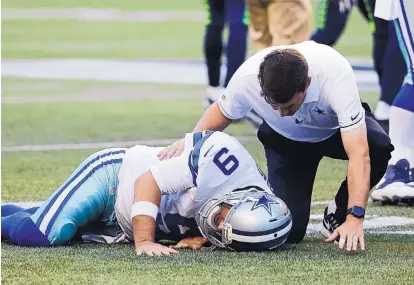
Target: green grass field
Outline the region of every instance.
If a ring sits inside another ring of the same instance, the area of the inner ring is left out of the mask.
[[[94,22],[71,20],[52,20],[8,19],[2,20],[2,58],[76,58],[80,57],[95,58],[202,58],[202,35],[204,31],[204,18],[198,21],[192,22],[177,20],[163,23],[127,22]],[[161,10],[173,12],[185,9],[199,11],[204,11],[204,0],[156,1],[99,1],[95,0],[79,1],[59,1],[45,0],[33,2],[29,0],[19,1],[2,1],[2,8],[59,8],[80,7],[106,9],[113,8],[125,11],[138,11]],[[356,8],[354,9],[345,32],[336,47],[340,52],[347,56],[371,56],[371,36],[369,27]],[[250,48],[249,54],[254,53],[254,48]],[[314,1],[314,11],[316,11],[316,5]]]
[[[304,242],[296,246],[286,246],[274,252],[264,253],[230,253],[205,249],[198,251],[183,250],[176,256],[160,258],[137,257],[131,245],[104,246],[89,244],[79,244],[51,249],[21,248],[1,242],[1,276],[3,284],[275,284],[414,284],[414,212],[412,207],[383,206],[369,203],[366,235],[367,251],[349,254],[340,251],[332,245],[323,244],[323,238],[313,232],[306,237]],[[195,85],[131,83],[73,80],[53,80],[2,78],[2,147],[29,145],[131,141],[147,139],[179,138],[191,130],[203,111],[201,102],[206,87]],[[125,22],[95,22],[71,20],[44,20],[2,19],[2,57],[6,59],[19,58],[177,58],[202,58],[203,19],[194,22],[172,21],[157,23]],[[82,160],[98,149],[80,150],[65,150],[22,152],[2,152],[1,185],[2,203],[10,201],[43,201],[66,179]],[[173,12],[203,10],[203,0],[155,1],[99,0],[4,0],[1,8],[72,8],[79,7],[133,11],[163,10]],[[355,9],[346,31],[337,46],[338,50],[348,56],[371,57],[371,37],[368,26]],[[324,159],[319,168],[313,194],[313,201],[324,201],[332,199],[346,172],[346,162]],[[264,170],[265,158],[260,143],[253,141],[243,142]],[[242,123],[229,127],[228,132],[233,135],[253,136],[254,132],[248,124]],[[310,224],[314,227],[319,224],[325,205],[312,206]],[[373,107],[378,97],[378,93],[363,93],[361,97]],[[388,234],[393,231],[411,231],[411,235]],[[134,98],[121,99],[124,94],[131,94]],[[66,102],[57,102],[55,98],[67,98]],[[101,100],[85,100],[101,96]],[[105,100],[109,96],[113,101]]]

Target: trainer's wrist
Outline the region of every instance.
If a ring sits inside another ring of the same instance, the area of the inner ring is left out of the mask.
[[[351,216],[358,219],[363,219],[365,216],[365,208],[358,206],[351,206],[347,211],[347,218]]]

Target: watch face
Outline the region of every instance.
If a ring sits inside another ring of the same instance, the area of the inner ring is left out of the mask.
[[[359,218],[364,217],[365,213],[365,209],[360,207],[355,206],[353,207],[348,210],[348,214],[350,214],[354,215],[354,216]]]
[[[355,210],[354,208],[354,212],[358,217],[362,217],[364,215],[364,211],[362,209],[356,208]]]

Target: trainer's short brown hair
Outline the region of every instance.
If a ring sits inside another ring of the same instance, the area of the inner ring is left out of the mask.
[[[262,91],[261,92],[261,96],[269,103],[285,103],[291,100],[294,95],[299,92],[304,92],[306,88],[308,76],[308,65],[303,55],[294,49],[278,49],[266,55],[260,66],[258,77]]]

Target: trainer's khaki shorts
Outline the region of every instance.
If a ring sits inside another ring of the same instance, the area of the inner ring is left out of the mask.
[[[270,46],[279,45],[286,45],[298,43],[309,39],[311,30],[312,9],[310,0],[246,0],[247,5],[250,15],[251,23],[249,27],[249,34],[257,49],[262,49]]]

